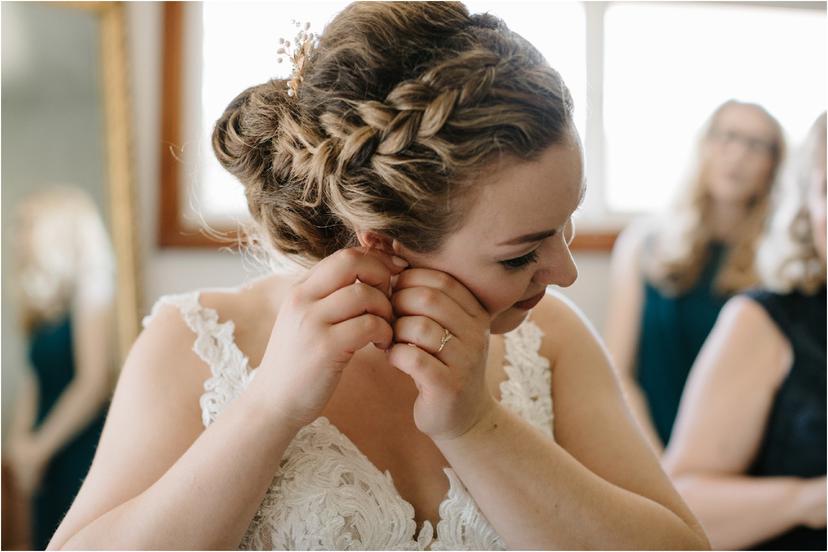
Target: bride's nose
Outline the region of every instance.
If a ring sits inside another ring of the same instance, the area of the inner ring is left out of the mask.
[[[577,268],[568,246],[561,240],[557,240],[552,244],[550,244],[549,250],[542,256],[540,265],[533,278],[534,282],[543,286],[554,285],[561,287],[567,287],[571,285],[576,281],[578,273]]]

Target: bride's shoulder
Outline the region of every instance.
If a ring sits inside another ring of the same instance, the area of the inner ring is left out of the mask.
[[[543,300],[533,309],[530,319],[541,331],[543,338],[541,348],[542,354],[553,361],[564,353],[576,355],[578,350],[601,348],[600,341],[597,332],[592,324],[581,310],[574,302],[559,291],[552,288],[547,291]]]
[[[218,323],[233,322],[233,339],[240,350],[248,357],[251,366],[258,366],[263,355],[278,314],[285,297],[300,276],[290,273],[274,273],[247,283],[236,288],[204,290],[199,293],[200,306],[214,313]]]
[[[215,288],[200,290],[198,294],[200,307],[213,310],[218,314],[219,320],[233,320],[237,327],[242,326],[254,321],[260,324],[262,320],[275,317],[285,296],[298,277],[288,273],[275,273],[255,279],[239,286],[230,288]]]
[[[144,328],[134,347],[141,355],[158,353],[182,365],[203,366],[192,351],[194,341],[202,332],[230,323],[233,327],[232,335],[238,347],[248,355],[252,361],[263,351],[283,298],[298,277],[288,274],[274,273],[234,287],[196,289],[188,292],[165,295],[158,299],[150,313],[144,320]],[[203,368],[194,371],[203,372]]]

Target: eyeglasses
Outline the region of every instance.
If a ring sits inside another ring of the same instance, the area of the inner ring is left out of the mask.
[[[730,145],[737,142],[740,143],[752,154],[774,156],[777,151],[777,145],[773,142],[733,130],[726,130],[712,129],[709,135],[710,139],[724,146]]]

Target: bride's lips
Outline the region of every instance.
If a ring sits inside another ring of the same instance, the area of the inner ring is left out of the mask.
[[[532,308],[538,304],[543,298],[545,294],[545,290],[536,295],[525,300],[515,303],[512,307],[524,310],[528,310]]]

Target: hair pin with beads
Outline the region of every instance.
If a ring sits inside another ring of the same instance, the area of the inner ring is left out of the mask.
[[[277,62],[281,63],[286,59],[291,61],[292,65],[292,73],[287,85],[289,96],[293,97],[297,95],[299,86],[303,80],[303,75],[305,64],[311,53],[318,43],[318,34],[310,32],[310,22],[303,23],[292,19],[292,23],[297,27],[298,31],[292,42],[283,38],[279,38],[279,45]]]

